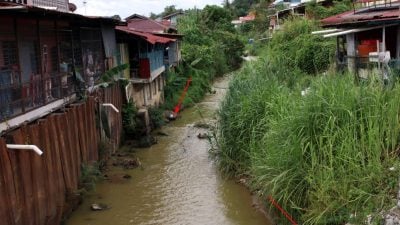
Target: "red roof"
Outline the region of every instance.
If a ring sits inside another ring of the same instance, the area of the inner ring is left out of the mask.
[[[391,21],[400,20],[400,12],[398,7],[393,7],[381,8],[378,10],[373,8],[369,9],[368,8],[360,9],[355,11],[350,11],[346,12],[326,18],[321,21],[323,26],[327,27],[328,26],[336,26],[354,24],[369,22],[386,22]]]
[[[154,33],[163,33],[163,32],[168,30],[169,27],[164,25],[161,23],[146,17],[137,17],[127,20],[128,26],[130,28],[138,31]]]
[[[171,22],[168,20],[162,20],[161,23],[162,24],[167,27],[170,27],[171,26]]]
[[[246,22],[255,20],[255,15],[246,15],[248,16],[240,17],[239,16],[239,20],[243,22]]]
[[[126,26],[117,26],[116,29],[117,30],[124,32],[128,34],[133,34],[131,35],[137,36],[143,39],[152,44],[158,43],[162,43],[163,44],[176,41],[176,39],[168,38],[159,36],[146,32],[142,32],[134,30]]]

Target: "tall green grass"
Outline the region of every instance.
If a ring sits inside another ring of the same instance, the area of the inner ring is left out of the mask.
[[[376,224],[381,217],[379,212],[393,205],[399,172],[400,106],[400,87],[398,83],[389,89],[382,86],[378,79],[372,79],[361,84],[355,84],[352,75],[340,75],[330,74],[322,76],[308,76],[300,67],[284,65],[286,61],[274,59],[275,55],[263,56],[257,63],[248,64],[234,77],[220,111],[219,144],[218,159],[222,169],[232,174],[245,174],[251,177],[255,188],[259,189],[264,196],[271,195],[302,224],[343,224],[347,222],[362,224],[368,215],[372,215]],[[308,93],[303,97],[300,92],[309,87]],[[395,166],[395,171],[389,170]]]

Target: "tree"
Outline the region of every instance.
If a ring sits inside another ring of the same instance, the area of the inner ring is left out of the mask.
[[[259,0],[232,0],[234,1],[230,4],[232,5],[237,16],[243,16],[247,15],[247,14],[249,10],[253,5],[254,4],[259,3]]]
[[[212,30],[218,30],[233,31],[233,27],[231,23],[231,22],[233,18],[231,12],[227,9],[215,5],[209,6],[211,5],[207,5],[202,11],[201,13],[201,17],[203,21],[208,28]]]
[[[176,5],[169,5],[171,6],[166,6],[164,9],[164,10],[161,14],[162,17],[164,17],[171,14],[181,11],[181,10],[176,8]]]
[[[153,19],[153,20],[158,18],[160,15],[156,14],[152,12],[151,11],[149,18]]]
[[[115,15],[110,18],[121,21],[121,17],[119,15]]]
[[[229,0],[224,0],[223,5],[223,7],[227,9],[231,9],[231,4]]]

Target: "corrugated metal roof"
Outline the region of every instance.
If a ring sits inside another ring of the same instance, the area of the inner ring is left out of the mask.
[[[175,16],[179,15],[183,15],[185,13],[181,11],[179,11],[165,16],[164,15],[163,19],[169,19]]]
[[[376,22],[380,23],[393,22],[400,22],[400,13],[399,6],[391,6],[393,7],[378,8],[365,8],[354,11],[349,11],[336,15],[321,20],[323,27],[331,27],[333,26],[338,27],[353,24]]]
[[[104,21],[116,24],[121,22],[118,20],[114,19],[110,17],[90,16],[86,16],[69,12],[65,12],[54,10],[47,8],[43,8],[35,6],[15,4],[1,4],[0,7],[0,11],[7,12],[14,12],[18,11],[19,12],[34,13],[38,13],[42,15],[59,15],[81,19],[98,20]]]
[[[142,32],[134,30],[126,26],[117,26],[116,29],[125,33],[140,37],[141,38],[152,44],[161,43],[163,44],[176,41],[176,39],[169,38],[165,37],[158,36],[147,32]]]
[[[162,24],[149,18],[143,19],[139,18],[130,19],[128,22],[128,27],[137,31],[155,33],[161,33],[166,32],[169,28],[169,27]]]
[[[169,27],[171,26],[171,22],[168,20],[162,20],[161,22],[164,26]]]

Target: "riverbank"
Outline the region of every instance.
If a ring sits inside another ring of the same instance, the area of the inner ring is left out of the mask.
[[[301,224],[363,224],[366,219],[370,217],[373,224],[382,222],[382,213],[396,205],[398,174],[400,169],[398,143],[400,136],[399,121],[400,105],[398,101],[400,97],[400,86],[396,83],[391,88],[384,87],[378,76],[362,83],[355,83],[352,75],[336,74],[328,71],[332,44],[328,41],[311,35],[311,31],[317,29],[314,22],[301,19],[295,19],[287,24],[273,36],[267,49],[257,62],[250,63],[235,75],[220,111],[220,122],[218,159],[222,170],[233,175],[244,175],[250,177],[250,184],[255,189],[260,190],[260,195],[264,197],[271,196]],[[303,47],[300,52],[296,50],[300,42]],[[320,70],[329,72],[320,75]]]

